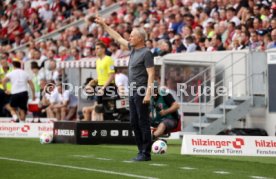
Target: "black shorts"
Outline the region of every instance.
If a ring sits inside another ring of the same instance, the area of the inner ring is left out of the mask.
[[[28,92],[26,91],[24,92],[19,93],[15,94],[12,94],[11,97],[10,103],[11,107],[15,108],[19,108],[25,111],[26,113],[27,109],[28,97]]]
[[[97,95],[97,103],[99,104],[103,104],[103,99],[104,97],[108,97],[112,98],[114,97],[118,97],[118,93],[117,93],[118,91],[116,90],[118,90],[116,86],[114,85],[110,85],[106,87],[104,91],[104,94],[102,95]]]
[[[171,131],[171,130],[176,128],[178,123],[178,121],[173,119],[165,119],[160,123],[164,123],[164,124],[166,127],[165,133],[167,133]]]

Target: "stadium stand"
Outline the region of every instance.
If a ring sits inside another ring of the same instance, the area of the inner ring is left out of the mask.
[[[79,3],[75,1],[56,0],[52,1],[24,1],[15,0],[11,1],[2,1],[0,37],[1,46],[0,53],[11,52],[7,55],[11,58],[19,58],[14,51],[19,51],[18,46],[22,49],[22,45],[28,43],[28,51],[32,50],[33,45],[40,48],[38,49],[42,55],[46,55],[49,50],[55,50],[55,55],[61,56],[59,50],[63,49],[68,55],[76,50],[82,56],[93,55],[93,50],[89,51],[97,39],[100,39],[109,45],[111,41],[100,27],[96,26],[93,22],[83,25],[84,18],[85,14],[92,14],[99,10],[106,10],[112,14],[106,19],[108,23],[117,29],[124,37],[128,38],[131,28],[137,26],[142,26],[147,30],[156,56],[165,54],[170,52],[174,53],[198,51],[237,50],[247,48],[252,48],[260,51],[274,47],[274,38],[271,33],[275,27],[275,12],[276,6],[274,2],[266,1],[247,1],[243,0],[237,1],[217,0],[198,0],[194,2],[187,0],[179,1],[168,1],[164,0],[148,1],[141,3],[136,3],[120,1],[120,7],[117,12],[118,3],[114,7],[115,1],[106,1],[102,4],[97,1],[90,1],[84,0]],[[30,59],[32,58],[31,54],[24,54]],[[180,38],[181,44],[177,43]]]

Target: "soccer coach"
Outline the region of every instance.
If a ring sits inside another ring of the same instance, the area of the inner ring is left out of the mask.
[[[106,24],[102,18],[96,16],[95,22],[101,25],[106,32],[114,39],[119,43],[124,46],[128,47],[131,51],[129,62],[128,69],[130,92],[129,100],[130,110],[130,116],[131,124],[135,134],[136,143],[139,151],[137,156],[132,160],[137,161],[151,161],[151,136],[149,116],[149,105],[151,96],[151,92],[153,87],[154,75],[154,67],[153,56],[150,50],[145,46],[145,42],[147,34],[144,29],[140,28],[134,28],[130,35],[129,42],[125,39],[118,33]]]

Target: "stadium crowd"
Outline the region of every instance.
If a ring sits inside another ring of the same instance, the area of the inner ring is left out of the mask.
[[[134,1],[96,0],[5,0],[0,2],[0,44],[1,62],[0,77],[3,76],[3,67],[11,65],[12,61],[20,61],[23,65],[28,61],[36,61],[37,65],[33,64],[32,69],[34,73],[34,86],[37,86],[36,92],[40,92],[39,86],[43,86],[46,81],[59,82],[62,71],[56,68],[56,63],[60,61],[80,60],[82,58],[95,57],[95,45],[97,41],[102,40],[108,48],[107,54],[115,58],[122,58],[128,56],[130,53],[127,48],[121,47],[104,32],[101,26],[97,25],[92,18],[85,18],[86,15],[94,15],[99,11],[111,6],[116,3],[120,3],[120,10],[113,12],[110,16],[105,19],[108,24],[126,39],[129,38],[131,30],[135,27],[143,27],[149,35],[145,45],[152,51],[155,56],[162,56],[169,53],[181,53],[199,51],[239,50],[246,49],[261,51],[276,47],[276,3],[272,0],[156,0],[136,2]],[[49,39],[41,41],[34,41],[44,35],[54,31],[65,25],[75,21],[84,17],[87,22],[81,26],[73,26],[61,32],[57,39]],[[27,50],[12,50],[28,42]],[[49,64],[46,70],[39,74],[36,69],[41,71],[40,67],[44,67],[45,61]]]
[[[147,30],[149,38],[147,45],[157,55],[161,55],[172,52],[172,53],[201,51],[234,50],[244,49],[249,47],[254,50],[265,50],[274,47],[276,21],[275,22],[276,5],[268,0],[198,0],[194,1],[190,0],[156,0],[139,3],[120,1],[121,7],[119,11],[112,13],[110,17],[106,19],[107,23],[113,27],[126,38],[128,38],[130,31],[133,27],[143,27]],[[19,55],[17,51],[6,55],[11,58],[19,58],[22,60],[33,59],[35,51],[39,51],[41,57],[54,58],[60,57],[63,60],[70,60],[69,55],[76,59],[94,55],[95,41],[101,39],[110,47],[115,57],[120,57],[125,52],[113,52],[119,50],[124,51],[112,41],[102,29],[94,23],[90,22],[81,28],[77,27],[72,27],[62,32],[58,40],[48,40],[36,43],[32,42],[36,39],[65,25],[83,17],[87,14],[95,14],[95,12],[110,6],[116,2],[112,0],[100,1],[94,1],[84,0],[80,1],[70,0],[36,0],[32,1],[24,0],[7,0],[1,2],[0,16],[1,20],[0,27],[0,37],[1,47],[0,52],[6,52],[25,43],[29,42],[29,54]]]

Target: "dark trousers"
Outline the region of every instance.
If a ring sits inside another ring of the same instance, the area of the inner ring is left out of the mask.
[[[10,101],[11,95],[8,95],[4,92],[6,91],[3,91],[0,87],[0,117],[9,117],[11,116],[9,111],[5,109],[5,107],[9,102],[10,104]]]
[[[4,91],[1,89],[0,90],[0,100],[1,98],[0,103],[0,117],[4,117],[4,110],[5,102],[4,104],[5,99],[5,95],[6,96]]]
[[[147,156],[150,156],[151,148],[151,133],[150,129],[149,112],[149,108],[148,104],[143,104],[143,102],[144,96],[140,96],[136,93],[138,92],[133,92],[133,95],[129,97],[130,116],[131,124],[135,134],[136,143],[139,151],[139,154],[143,154]]]

